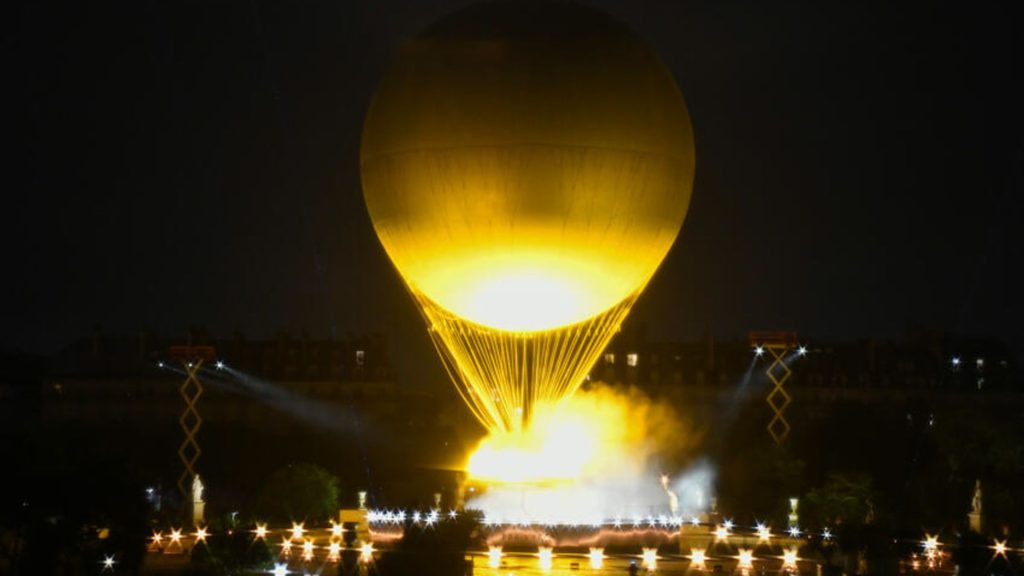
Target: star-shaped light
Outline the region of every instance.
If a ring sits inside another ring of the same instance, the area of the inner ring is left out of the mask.
[[[206,527],[198,527],[195,536],[195,542],[197,543],[201,542],[205,542],[208,534],[208,531]]]
[[[105,556],[103,563],[103,571],[112,571],[114,567],[115,561],[114,556]]]
[[[799,537],[801,533],[801,531],[799,527],[794,525],[795,526],[790,526],[788,530],[788,533],[790,537],[795,538]]]
[[[291,538],[294,540],[301,540],[305,531],[303,523],[293,523],[291,530]]]
[[[796,548],[791,548],[783,551],[783,566],[787,568],[795,568],[797,565],[797,561],[798,557]]]
[[[255,537],[258,539],[265,539],[268,534],[267,524],[257,524],[255,530]]]

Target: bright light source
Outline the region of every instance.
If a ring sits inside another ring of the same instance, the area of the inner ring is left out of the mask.
[[[691,525],[698,527],[700,526],[700,519],[695,516],[691,518]]]
[[[331,532],[333,538],[338,538],[342,537],[344,530],[343,525],[339,523],[334,523],[332,520],[331,525]]]
[[[729,535],[729,530],[724,526],[717,526],[714,533],[716,541],[724,542],[728,539]]]
[[[287,568],[287,564],[283,563],[275,563],[274,567],[271,573],[274,576],[285,576],[290,573]]]
[[[449,511],[448,515],[450,520],[455,520],[458,515],[457,510],[453,509]]]
[[[328,549],[328,561],[335,562],[339,561],[341,548],[339,542],[330,542]]]
[[[798,556],[797,555],[797,548],[791,548],[784,551],[783,556],[783,566],[786,568],[796,568]]]
[[[706,561],[706,551],[702,549],[691,549],[690,559],[692,568],[703,569],[705,565]]]
[[[752,550],[748,549],[739,549],[738,554],[738,568],[748,570],[752,568],[752,564],[753,556]]]
[[[171,544],[180,544],[182,535],[181,533],[181,529],[172,529],[170,534]]]
[[[155,545],[159,545],[162,543],[163,537],[162,532],[156,531],[154,531],[153,535],[151,538],[152,543]]]
[[[314,544],[312,540],[306,540],[303,544],[303,560],[308,561],[313,560]]]
[[[596,570],[602,569],[604,560],[604,548],[596,547],[590,547],[588,556],[590,568]]]
[[[501,564],[502,552],[502,546],[490,546],[488,550],[488,566],[493,569],[499,568]]]
[[[553,563],[553,549],[550,547],[539,547],[538,552],[538,565],[541,571],[545,571],[546,572],[551,570]]]
[[[798,526],[793,525],[795,526],[790,526],[788,530],[788,533],[790,537],[795,538],[799,537],[801,533],[801,531]]]
[[[626,358],[627,366],[634,367],[638,366],[638,354],[634,353],[629,353]]]
[[[808,351],[806,347],[802,345],[798,347],[798,353],[801,357],[806,355]]]
[[[923,543],[924,550],[927,552],[934,553],[938,548],[939,544],[937,536],[926,535],[926,539]]]
[[[1003,541],[994,540],[993,548],[996,554],[997,555],[1006,557],[1007,548],[1005,540]]]
[[[112,572],[115,563],[114,556],[106,556],[103,561],[103,571],[111,570]]]
[[[958,367],[961,363],[961,359],[955,356],[951,358],[951,363],[953,367]]]
[[[195,542],[197,543],[201,542],[205,542],[208,534],[208,531],[206,527],[201,527],[196,530],[195,536]]]
[[[290,555],[291,550],[292,546],[292,542],[287,539],[283,539],[281,543],[281,549],[282,547],[281,553],[284,557]]]
[[[771,532],[769,527],[764,524],[759,523],[757,526],[757,530],[758,538],[760,542],[766,542],[770,540],[771,536]]]
[[[217,361],[215,365],[218,370],[222,370],[225,368],[225,364],[221,361]]]
[[[731,531],[732,530],[734,526],[734,522],[730,519],[726,519],[723,523],[723,527],[724,526],[726,530]]]
[[[824,528],[822,532],[822,538],[827,541],[831,540],[832,536],[833,536],[829,528]]]
[[[764,353],[764,348],[759,345],[754,348],[754,352],[756,356],[761,357]]]
[[[646,547],[642,549],[642,566],[646,568],[649,571],[654,571],[657,567],[657,548],[649,547],[651,548]]]
[[[302,539],[304,532],[304,523],[293,523],[291,530],[291,538],[294,540],[298,540]]]
[[[368,542],[362,544],[360,548],[360,552],[359,561],[363,563],[367,563],[372,562],[374,549],[372,543]]]
[[[267,537],[268,531],[266,524],[257,524],[255,530],[255,537],[258,539],[263,539]]]

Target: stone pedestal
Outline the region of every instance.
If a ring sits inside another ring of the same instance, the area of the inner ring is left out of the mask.
[[[981,516],[980,512],[972,512],[974,511],[968,513],[969,529],[974,532],[979,533],[981,532]]]
[[[194,501],[192,507],[192,523],[193,527],[199,527],[205,524],[204,518],[205,506],[205,502],[200,500],[201,501]]]

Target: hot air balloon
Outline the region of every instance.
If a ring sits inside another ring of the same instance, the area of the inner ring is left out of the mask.
[[[560,403],[577,389],[676,239],[688,210],[694,172],[694,144],[688,111],[673,78],[654,53],[623,24],[596,10],[567,3],[517,0],[476,4],[440,20],[402,47],[378,86],[365,120],[361,151],[361,174],[366,205],[379,239],[424,314],[430,333],[452,379],[475,416],[491,431],[514,432],[527,426],[535,405]]]

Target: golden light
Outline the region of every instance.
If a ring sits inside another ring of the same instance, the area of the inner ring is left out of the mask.
[[[344,530],[343,525],[339,523],[334,523],[332,520],[331,525],[331,533],[332,537],[338,538],[342,537]]]
[[[938,536],[927,535],[923,545],[926,556],[930,559],[935,556],[939,546]]]
[[[328,561],[337,562],[340,558],[340,554],[341,550],[340,543],[336,542],[331,542],[328,547]]]
[[[163,534],[159,531],[154,531],[153,536],[152,534],[151,540],[154,545],[161,545],[163,538]]]
[[[702,569],[705,567],[706,559],[706,551],[702,549],[691,548],[690,558],[691,566],[697,569]]]
[[[182,532],[181,529],[172,529],[170,534],[170,538],[171,544],[180,544],[182,536]]]
[[[538,552],[538,567],[543,571],[550,571],[553,564],[553,549],[550,547],[539,547]]]
[[[668,70],[628,29],[593,9],[553,2],[544,19],[577,32],[536,40],[510,5],[486,2],[430,28],[404,47],[379,85],[364,123],[360,163],[365,202],[379,240],[425,314],[431,335],[465,401],[489,431],[515,431],[530,422],[534,405],[563,400],[579,386],[674,242],[688,210],[694,171],[693,135],[687,108]],[[487,46],[501,46],[502,57],[482,56],[478,29],[488,29]],[[615,57],[593,66],[594,46],[614,46]]]
[[[312,540],[305,540],[303,544],[303,554],[302,556],[303,560],[308,561],[312,560],[314,551],[314,544]]]
[[[796,548],[791,548],[783,551],[783,567],[788,568],[796,568],[797,564],[798,557]]]
[[[757,530],[758,538],[759,542],[768,542],[772,536],[769,526],[762,524],[757,525]]]
[[[205,542],[208,534],[208,531],[206,527],[198,527],[195,536],[195,542],[197,543],[201,542]]]
[[[754,566],[752,565],[753,559],[753,554],[752,550],[748,549],[738,549],[738,568],[743,569],[750,569]]]
[[[360,547],[360,552],[359,561],[363,563],[368,563],[372,562],[373,558],[374,548],[372,542],[365,542]]]
[[[301,540],[305,531],[303,523],[293,523],[291,530],[291,538],[294,540]]]
[[[576,394],[556,406],[546,404],[537,406],[532,424],[529,429],[516,433],[499,432],[486,437],[469,457],[466,468],[471,479],[490,485],[498,484],[565,485],[584,477],[601,477],[619,472],[623,459],[635,453],[637,447],[649,443],[651,431],[646,423],[668,420],[669,415],[664,406],[654,406],[637,392],[628,393],[609,387],[590,387],[585,394]],[[585,499],[566,498],[537,512],[536,521],[555,522],[575,521],[592,523],[594,514],[592,504]],[[644,423],[637,423],[636,416],[641,407],[647,416]]]
[[[502,546],[489,546],[488,553],[488,566],[493,569],[499,568],[501,564],[502,554]]]
[[[996,555],[1003,556],[1005,557],[1007,551],[1006,540],[1002,541],[994,540],[993,548]]]
[[[602,569],[604,562],[604,548],[598,547],[590,547],[588,554],[590,568],[596,570]]]
[[[726,542],[730,534],[729,529],[722,525],[718,525],[715,530],[714,533],[715,540],[719,542]]]
[[[267,524],[257,524],[255,530],[255,537],[258,539],[265,539],[268,534]]]
[[[292,542],[287,539],[283,539],[280,545],[282,549],[281,552],[282,555],[287,556],[290,554],[292,547]]]
[[[644,547],[642,550],[642,566],[649,571],[654,571],[657,567],[657,548]]]

